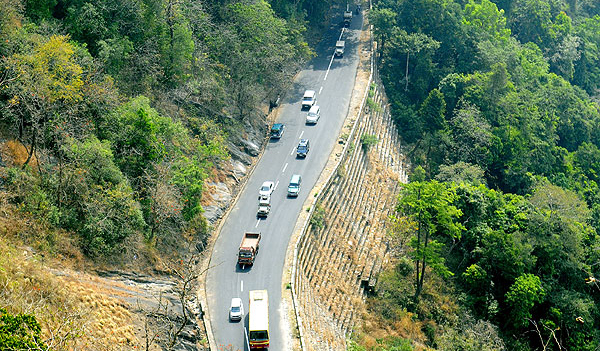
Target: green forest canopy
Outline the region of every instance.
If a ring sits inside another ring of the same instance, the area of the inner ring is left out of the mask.
[[[402,189],[394,221],[410,223],[407,240],[396,240],[403,231],[396,231],[391,242],[406,243],[395,248],[397,265],[382,275],[371,307],[386,320],[398,319],[410,311],[419,317],[428,345],[442,350],[596,350],[600,344],[600,286],[595,278],[600,276],[600,190],[598,186],[600,171],[600,55],[600,6],[594,0],[377,0],[369,16],[380,48],[379,67],[392,107],[392,112],[415,169],[411,182]],[[444,307],[441,296],[450,288],[456,308]],[[447,290],[426,282],[444,280]]]
[[[239,1],[235,0],[202,1],[146,0],[0,0],[0,135],[2,140],[15,140],[26,153],[14,168],[3,170],[2,177],[12,203],[52,227],[65,229],[75,234],[82,250],[90,257],[108,257],[127,252],[126,242],[145,242],[154,245],[176,245],[183,232],[204,241],[208,232],[201,204],[204,182],[214,169],[215,164],[229,158],[226,146],[228,135],[240,133],[242,124],[263,126],[264,107],[289,85],[294,74],[313,54],[305,38],[307,26],[317,27],[328,14],[330,2],[274,0]]]

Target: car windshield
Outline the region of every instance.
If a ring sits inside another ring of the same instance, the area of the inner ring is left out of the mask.
[[[261,188],[261,191],[269,191],[269,186],[265,185],[264,184]]]
[[[240,307],[238,306],[235,306],[231,307],[231,312],[238,313],[236,312],[240,312]]]
[[[252,254],[249,252],[240,252],[239,256],[243,258],[248,258],[252,257]]]
[[[298,146],[298,151],[305,151],[306,150],[306,146]]]

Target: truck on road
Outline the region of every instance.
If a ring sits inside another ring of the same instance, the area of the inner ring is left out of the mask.
[[[261,233],[251,232],[246,232],[243,237],[239,248],[238,255],[238,264],[243,265],[253,265],[256,256],[259,250],[259,244],[261,237]]]
[[[345,27],[349,27],[353,16],[353,12],[350,9],[348,5],[345,12],[344,10],[343,18],[344,20],[344,25]]]

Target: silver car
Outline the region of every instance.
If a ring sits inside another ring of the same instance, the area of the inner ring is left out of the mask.
[[[235,321],[239,321],[243,318],[244,314],[243,303],[241,298],[232,298],[229,312],[229,316],[230,320]]]

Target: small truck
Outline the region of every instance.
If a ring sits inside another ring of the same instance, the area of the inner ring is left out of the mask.
[[[239,248],[238,255],[238,264],[243,265],[252,265],[259,250],[259,244],[261,237],[261,232],[246,232],[243,237]]]
[[[346,11],[344,11],[343,17],[344,21],[344,25],[345,27],[349,27],[353,16],[353,12],[350,9],[348,5]]]
[[[342,57],[344,53],[345,47],[345,41],[341,40],[337,40],[339,41],[336,41],[335,54],[336,57]]]
[[[271,208],[270,201],[270,196],[266,195],[261,195],[259,199],[259,204],[257,214],[258,217],[267,217],[270,211],[270,206]]]

